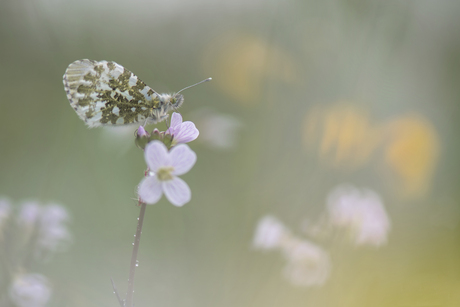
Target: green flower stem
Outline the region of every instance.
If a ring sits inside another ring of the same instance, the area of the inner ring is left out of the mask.
[[[144,215],[145,215],[146,205],[145,203],[141,203],[141,207],[139,216],[133,249],[131,260],[129,276],[128,283],[128,287],[125,306],[128,307],[133,307],[133,302],[134,280],[138,252],[140,241],[142,230]]]

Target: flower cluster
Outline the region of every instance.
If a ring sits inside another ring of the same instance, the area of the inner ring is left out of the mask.
[[[194,124],[189,121],[183,122],[182,117],[179,113],[172,113],[170,126],[166,131],[161,132],[156,128],[150,135],[141,125],[137,132],[136,143],[140,148],[144,149],[144,155],[148,168],[146,172],[146,176],[139,184],[138,191],[139,201],[148,204],[156,204],[164,193],[169,202],[176,206],[182,206],[191,200],[191,190],[185,181],[178,177],[186,173],[192,168],[195,163],[197,158],[195,153],[185,144],[194,140],[198,137],[199,133]]]
[[[294,285],[307,287],[324,284],[329,277],[330,269],[330,259],[328,253],[319,246],[307,240],[302,239],[294,235],[276,218],[272,216],[264,216],[259,222],[255,234],[253,242],[253,247],[261,250],[279,250],[286,260],[286,264],[283,270],[284,277]]]
[[[14,306],[25,307],[35,306],[40,307],[46,306],[51,297],[52,290],[47,278],[41,274],[33,273],[34,267],[50,259],[57,252],[63,251],[73,240],[67,225],[70,219],[68,212],[64,207],[54,203],[43,205],[36,201],[26,201],[16,211],[9,200],[5,198],[0,198],[0,249],[4,252],[0,254],[0,262],[4,263],[8,270],[0,271],[0,284],[9,286],[0,290],[0,296],[4,300],[8,299]],[[8,293],[1,293],[7,289]]]
[[[318,221],[306,224],[304,230],[309,238],[320,239],[330,238],[332,234],[336,238],[343,234],[355,245],[367,245],[378,247],[386,243],[391,224],[380,196],[375,192],[369,189],[360,189],[344,184],[333,189],[328,193],[326,210]],[[329,254],[319,246],[307,240],[295,235],[274,216],[264,216],[258,223],[253,242],[253,247],[260,250],[279,250],[287,261],[283,272],[286,278],[293,284],[303,286],[321,285],[327,280],[331,268]]]

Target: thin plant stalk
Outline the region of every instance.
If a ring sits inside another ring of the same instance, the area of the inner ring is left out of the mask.
[[[139,216],[138,221],[136,233],[134,242],[132,255],[131,259],[129,276],[128,283],[128,288],[126,298],[126,302],[125,307],[133,307],[133,303],[134,281],[135,271],[137,262],[137,258],[140,241],[142,230],[143,223],[146,207],[146,203],[141,203],[141,207]]]

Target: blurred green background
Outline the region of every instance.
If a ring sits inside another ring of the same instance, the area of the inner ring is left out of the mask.
[[[207,128],[199,119],[203,109],[233,118],[236,140],[225,148],[213,147],[212,138],[189,143],[199,158],[194,168],[182,177],[192,188],[192,201],[179,209],[164,200],[147,208],[135,282],[136,306],[460,306],[459,158],[460,72],[460,1],[338,0],[312,1],[210,1],[4,0],[0,2],[0,134],[1,154],[0,193],[18,203],[24,199],[58,202],[70,210],[74,243],[68,252],[56,255],[50,264],[38,269],[53,282],[53,300],[49,306],[118,306],[110,282],[111,276],[124,293],[139,208],[135,205],[136,189],[146,167],[141,150],[135,147],[131,131],[88,129],[68,104],[61,79],[68,64],[79,59],[115,61],[133,72],[157,92],[172,92],[211,76],[215,80],[184,92],[185,102],[180,110],[185,120],[194,120],[203,137]],[[321,218],[329,191],[342,182],[373,189],[381,196],[392,224],[387,243],[378,248],[353,246],[337,239],[308,238],[329,252],[332,267],[326,283],[308,288],[292,284],[282,276],[284,261],[280,253],[263,253],[251,247],[258,220],[269,213],[277,217],[294,233],[302,237],[302,224]]]

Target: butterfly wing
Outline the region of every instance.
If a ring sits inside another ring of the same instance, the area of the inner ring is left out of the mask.
[[[136,123],[138,122],[142,124],[147,120],[151,123],[155,123],[160,119],[157,119],[153,110],[161,107],[161,102],[157,93],[149,87],[134,74],[117,63],[109,61],[96,61],[86,59],[73,62],[68,67],[63,77],[63,81],[69,102],[81,119],[84,120],[89,127],[97,127],[103,125],[118,125]]]

